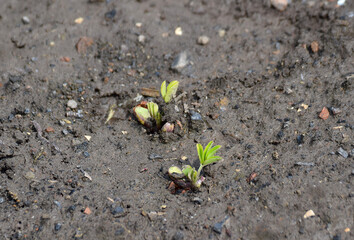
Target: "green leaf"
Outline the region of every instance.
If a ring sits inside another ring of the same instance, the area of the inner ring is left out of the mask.
[[[165,100],[166,92],[167,91],[166,88],[166,81],[164,81],[161,85],[161,95],[164,100]]]
[[[157,117],[158,111],[158,106],[157,104],[153,102],[148,102],[150,103],[147,103],[148,110],[151,116],[155,119],[156,115]]]
[[[167,88],[164,99],[165,103],[167,103],[171,101],[172,97],[174,97],[177,91],[179,83],[178,81],[172,81],[167,87]]]
[[[148,109],[144,108],[140,106],[138,106],[134,108],[134,111],[133,109],[135,115],[140,123],[144,125],[147,120],[147,119],[151,118],[151,116]]]
[[[148,110],[150,114],[155,120],[158,127],[162,126],[161,125],[161,114],[158,112],[159,108],[157,104],[153,102],[150,102],[146,105],[148,106]]]
[[[212,147],[213,141],[210,141],[206,147],[205,148],[203,154],[204,161],[208,159],[206,157],[208,152],[211,147]]]
[[[204,162],[204,166],[214,163],[222,159],[222,158],[218,156],[214,156],[208,159]]]
[[[187,165],[183,166],[183,167],[182,171],[185,176],[188,177],[189,173],[193,171],[193,169],[190,165]]]
[[[215,146],[208,151],[206,156],[206,160],[207,160],[212,157],[214,156],[214,155],[218,150],[219,149],[222,147],[220,145],[216,145],[218,146]]]
[[[182,170],[178,167],[174,166],[171,166],[168,171],[169,174],[171,175],[175,173],[179,174],[183,174]]]
[[[197,145],[197,149],[200,162],[201,165],[203,165],[204,161],[203,149],[202,145],[198,143]]]

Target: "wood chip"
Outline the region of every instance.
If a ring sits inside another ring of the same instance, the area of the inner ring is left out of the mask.
[[[152,97],[156,98],[160,96],[160,94],[158,90],[154,88],[142,88],[141,91],[141,95],[148,97]]]

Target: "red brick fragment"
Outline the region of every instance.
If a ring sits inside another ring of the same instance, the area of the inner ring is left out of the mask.
[[[325,107],[324,106],[320,114],[319,115],[320,118],[324,120],[327,120],[329,116],[329,112],[327,108]]]

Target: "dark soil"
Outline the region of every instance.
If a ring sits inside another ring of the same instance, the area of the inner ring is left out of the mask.
[[[285,239],[354,239],[354,233],[354,140],[353,128],[354,70],[354,1],[347,0],[343,6],[336,6],[337,1],[307,1],[293,0],[283,12],[272,7],[268,0],[189,0],[92,1],[84,0],[4,0],[0,8],[0,239]],[[179,93],[186,92],[180,110],[185,112],[187,131],[166,141],[158,133],[150,133],[132,116],[132,107],[149,97],[139,97],[142,88],[159,88],[164,81],[180,80]],[[207,177],[199,191],[173,194],[167,189],[171,182],[166,173],[171,165],[198,164],[196,143],[206,144],[211,140],[222,146],[219,154],[224,160],[204,169],[202,175]],[[184,50],[188,55],[188,64],[180,69],[170,69],[175,57]],[[203,119],[201,123],[191,123],[190,112],[199,113]],[[106,124],[107,114],[114,103],[117,107],[114,117]],[[201,45],[196,41],[203,34],[210,38],[209,44]],[[330,114],[322,119],[318,116],[325,106]],[[77,108],[71,109],[66,104],[71,99],[77,102]],[[305,212],[314,211],[314,217],[304,218]],[[175,35],[176,27],[182,27],[182,36]],[[79,17],[83,18],[81,25],[74,21]]]

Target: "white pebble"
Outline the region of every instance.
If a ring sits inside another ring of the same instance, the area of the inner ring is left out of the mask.
[[[30,23],[30,19],[26,16],[23,16],[22,18],[22,22],[25,24],[29,24]]]
[[[177,27],[175,30],[175,35],[180,36],[183,34],[182,28],[181,27]]]
[[[315,212],[314,214],[313,210],[309,210],[305,213],[304,218],[305,219],[315,216]]]
[[[146,39],[147,38],[143,35],[139,35],[138,37],[138,41],[141,43],[144,43]]]
[[[204,36],[201,36],[199,37],[197,42],[199,43],[197,44],[204,45],[208,44],[210,40],[209,37],[202,35]]]
[[[67,106],[71,108],[72,109],[78,108],[77,107],[78,105],[76,101],[74,100],[70,100],[67,102]]]

